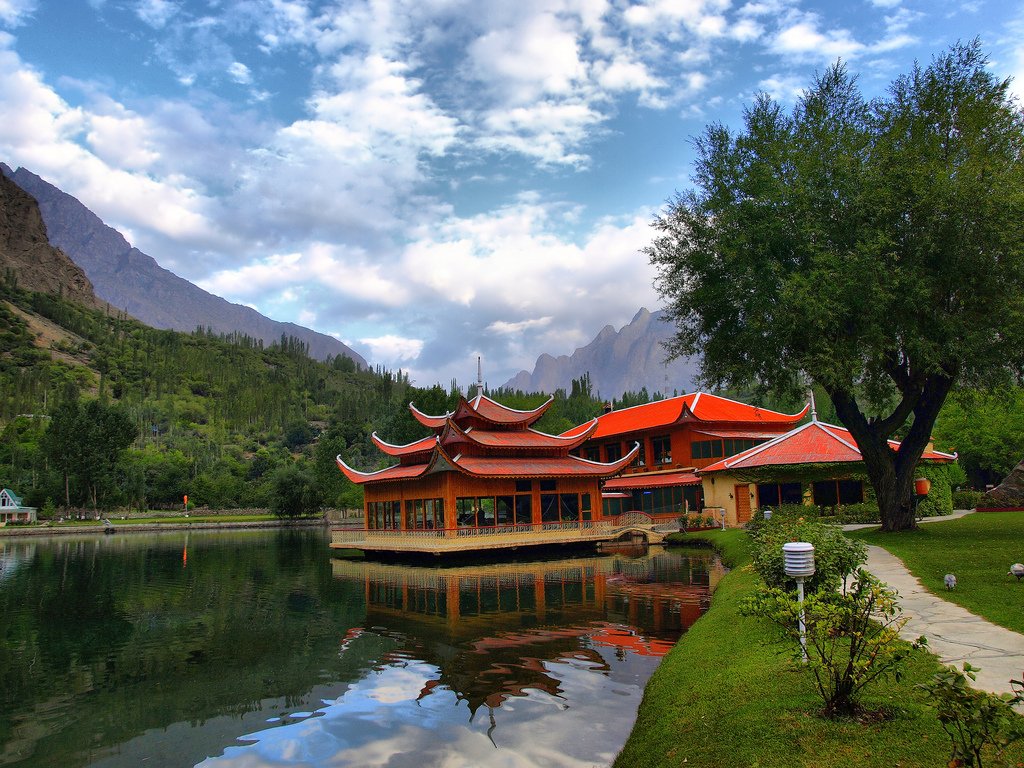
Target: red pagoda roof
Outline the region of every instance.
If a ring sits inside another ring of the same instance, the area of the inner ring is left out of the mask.
[[[817,421],[812,421],[760,445],[712,464],[698,471],[701,475],[705,473],[766,466],[814,463],[840,463],[862,461],[862,456],[852,436],[846,429]],[[922,459],[940,462],[950,462],[956,460],[956,455],[932,450],[923,452]],[[889,445],[894,450],[899,449],[899,441],[890,440]]]
[[[540,419],[553,402],[553,396],[534,410],[518,410],[503,405],[480,393],[470,401],[462,397],[453,412],[438,416],[433,416],[422,413],[410,403],[410,409],[414,418],[422,424],[432,429],[441,429],[450,418],[458,422],[469,420],[480,421],[497,426],[506,426],[526,427]]]
[[[543,449],[553,449],[563,452],[567,452],[581,445],[597,427],[596,418],[584,425],[589,428],[571,437],[551,435],[530,428],[512,431],[495,431],[470,427],[464,430],[457,425],[453,419],[449,419],[439,438],[442,444],[449,448],[456,443],[469,443],[487,448],[530,450]]]
[[[699,477],[691,471],[680,471],[660,474],[649,474],[641,473],[624,475],[610,479],[603,485],[603,490],[608,492],[647,488],[665,487],[681,485],[698,485],[701,481]]]
[[[375,432],[371,434],[371,440],[377,448],[387,455],[396,456],[406,456],[418,453],[430,453],[437,441],[437,437],[433,435],[417,440],[405,445],[396,445],[385,442]]]
[[[702,392],[698,392],[609,412],[598,417],[599,426],[591,437],[596,439],[664,427],[683,422],[698,422],[722,424],[742,424],[754,427],[772,425],[792,426],[807,415],[809,405],[797,414],[788,415]],[[564,432],[562,436],[573,436],[583,429],[584,424]]]
[[[335,459],[342,472],[354,483],[383,482],[411,479],[439,471],[458,471],[464,474],[479,477],[499,478],[506,477],[610,477],[618,473],[634,460],[639,450],[638,444],[625,456],[616,462],[604,463],[591,461],[567,454],[553,457],[502,457],[449,455],[441,445],[436,442],[429,461],[417,464],[400,464],[373,472],[361,472],[348,466],[340,456]]]

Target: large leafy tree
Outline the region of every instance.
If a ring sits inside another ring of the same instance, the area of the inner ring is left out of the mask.
[[[673,199],[654,225],[659,233],[646,251],[658,271],[657,284],[676,327],[670,355],[701,353],[705,383],[794,391],[811,379],[825,391],[858,444],[881,509],[884,530],[914,528],[912,485],[915,470],[946,397],[956,385],[982,386],[1020,374],[1024,366],[1024,120],[1008,86],[991,73],[977,41],[956,46],[893,82],[885,98],[865,101],[849,71],[839,63],[818,77],[789,114],[768,96],[759,96],[745,112],[743,130],[735,134],[721,124],[711,124],[695,142],[697,154],[694,189]],[[903,437],[898,451],[890,449],[889,438]]]

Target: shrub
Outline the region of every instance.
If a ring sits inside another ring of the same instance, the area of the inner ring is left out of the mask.
[[[804,582],[809,591],[827,590],[836,591],[844,579],[866,560],[866,547],[863,542],[846,537],[838,527],[807,518],[777,517],[773,515],[770,521],[762,521],[756,531],[752,534],[754,567],[768,587],[781,587],[793,581],[785,575],[782,547],[785,543],[793,541],[805,541],[815,545],[815,574]]]
[[[923,640],[911,646],[899,640],[899,632],[907,620],[900,611],[896,592],[862,569],[858,569],[853,580],[839,591],[825,589],[812,594],[802,604],[806,628],[807,665],[814,676],[817,689],[824,702],[823,714],[827,717],[850,716],[860,709],[859,698],[865,687],[882,676],[892,674],[899,680],[902,662],[909,652],[923,644]],[[745,612],[765,617],[782,627],[799,652],[800,642],[799,620],[802,607],[793,594],[776,587],[769,587],[762,590],[746,603]]]
[[[992,501],[984,492],[968,489],[954,491],[952,495],[952,501],[954,509],[974,509],[979,506],[994,506]]]
[[[936,708],[939,721],[951,741],[952,750],[949,765],[983,768],[982,754],[986,746],[991,746],[996,760],[1002,762],[1005,749],[1012,743],[1024,737],[1024,720],[1014,711],[1013,706],[1024,702],[1024,695],[1017,689],[1014,694],[998,695],[973,689],[969,685],[967,677],[974,681],[976,668],[965,661],[962,672],[951,666],[936,674],[929,681],[918,686],[925,693],[927,703]]]

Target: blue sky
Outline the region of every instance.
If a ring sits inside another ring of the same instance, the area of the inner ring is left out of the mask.
[[[760,89],[789,104],[816,73],[840,57],[858,74],[864,93],[879,96],[895,77],[959,39],[980,37],[995,73],[1024,82],[1024,4],[1002,0],[851,0],[841,3],[794,0],[344,0],[0,0],[0,160],[30,169],[79,199],[168,269],[225,298],[341,338],[373,362],[409,371],[416,384],[474,380],[476,355],[483,355],[486,380],[496,386],[544,353],[565,354],[590,341],[604,325],[622,326],[642,307],[657,308],[652,269],[639,251],[651,238],[651,217],[675,191],[687,188],[692,159],[691,139],[713,120],[739,126],[742,109]]]

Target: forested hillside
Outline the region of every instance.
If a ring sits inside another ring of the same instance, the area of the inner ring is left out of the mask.
[[[387,464],[368,439],[375,429],[389,442],[404,443],[423,436],[426,431],[409,416],[408,403],[435,414],[454,408],[460,394],[454,381],[450,387],[416,388],[402,371],[358,370],[350,358],[338,356],[323,363],[309,358],[305,344],[288,336],[269,346],[246,336],[220,336],[201,329],[191,334],[152,329],[128,317],[91,310],[52,295],[22,291],[9,278],[0,284],[0,487],[10,487],[35,506],[121,507],[140,508],[180,507],[185,493],[193,504],[214,507],[267,507],[278,485],[309,484],[319,502],[331,507],[361,505],[361,493],[340,474],[333,461],[338,453],[355,466],[368,469]],[[601,412],[584,376],[569,393],[559,392],[539,428],[556,433]],[[545,395],[504,392],[501,399],[516,407],[532,407],[544,401]]]

